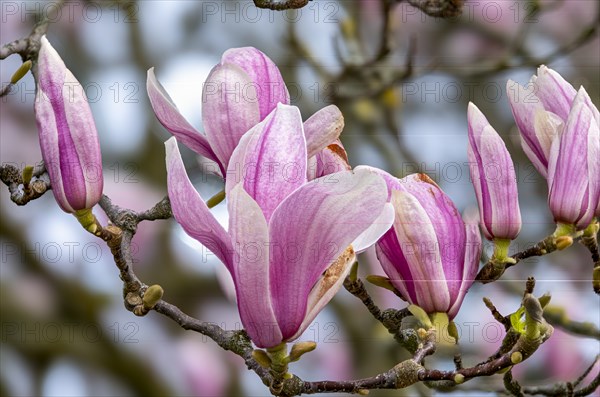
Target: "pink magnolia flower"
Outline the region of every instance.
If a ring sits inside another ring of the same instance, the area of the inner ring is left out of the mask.
[[[95,123],[83,88],[45,37],[43,35],[38,60],[38,88],[34,107],[39,134],[42,156],[50,178],[53,193],[58,204],[66,212],[73,213],[77,211],[92,208],[101,198],[103,185],[101,153]]]
[[[485,237],[491,240],[495,238],[511,240],[515,239],[519,233],[521,226],[521,220],[515,171],[511,157],[504,143],[483,114],[473,103],[469,103],[468,110],[468,133],[469,137],[468,154],[471,178],[476,194],[480,212],[480,224]]]
[[[515,120],[521,134],[523,149],[538,171],[547,178],[549,190],[549,205],[556,222],[575,225],[577,229],[586,228],[594,215],[600,215],[600,160],[600,138],[599,133],[600,113],[582,86],[578,91],[557,72],[542,65],[538,70],[538,74],[533,76],[528,89],[509,80],[507,87],[511,106]]]
[[[589,106],[590,100],[582,86],[574,100],[563,130],[559,132],[558,137],[553,141],[548,162],[548,182],[549,194],[548,201],[550,209],[556,222],[575,225],[578,230],[585,229],[591,222],[598,208],[600,197],[600,132],[598,122]]]
[[[526,88],[511,80],[507,81],[507,88],[508,96],[514,118],[521,135],[523,150],[541,175],[547,178],[548,170],[548,160],[553,140],[564,127],[573,106],[573,102],[577,94],[575,88],[563,78],[560,74],[543,65],[538,68],[538,74],[533,76]],[[598,110],[588,97],[584,99],[592,114],[597,124],[600,118]]]
[[[156,78],[152,67],[148,72],[147,89],[149,98],[156,116],[163,126],[183,143],[197,153],[215,162],[221,175],[225,176],[231,155],[244,134],[274,110],[279,102],[288,105],[290,101],[288,90],[277,66],[263,52],[251,47],[228,49],[223,55],[220,63],[213,68],[203,87],[203,105],[202,114],[204,134],[195,129],[181,114],[168,94]],[[307,120],[304,127],[309,158],[313,156],[337,139],[343,127],[343,116],[334,104],[320,110]]]
[[[393,226],[376,244],[377,256],[385,272],[392,283],[409,302],[420,307],[428,313],[447,313],[451,320],[456,316],[468,289],[472,284],[477,272],[481,253],[481,238],[476,224],[465,224],[450,198],[425,174],[412,174],[400,180],[380,170],[369,167],[358,167],[383,176],[388,186],[388,198],[394,207],[395,215]]]
[[[267,117],[244,135],[229,161],[228,175],[238,175],[226,179],[229,218],[229,230],[225,231],[212,215],[188,179],[175,140],[171,139],[166,143],[167,153],[168,188],[174,215],[186,232],[209,248],[227,267],[235,284],[238,308],[243,325],[256,345],[260,347],[271,347],[297,338],[339,289],[355,258],[355,253],[373,244],[391,225],[393,215],[390,206],[386,204],[387,190],[382,178],[367,171],[344,171],[307,182],[308,145],[299,110],[295,107],[280,104]]]

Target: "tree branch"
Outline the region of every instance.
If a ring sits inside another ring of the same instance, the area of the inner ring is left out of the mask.
[[[0,167],[0,179],[8,188],[11,200],[15,203],[20,206],[26,205],[30,201],[34,200],[40,197],[47,191],[51,189],[49,177],[45,170],[44,166],[34,167],[32,180],[28,182],[23,180],[23,171],[11,164],[2,164]]]
[[[506,269],[516,265],[522,260],[531,257],[545,255],[554,252],[557,248],[555,242],[555,238],[551,235],[542,240],[532,247],[511,256],[514,261],[512,262],[504,262],[500,263],[491,259],[484,265],[477,275],[476,280],[484,284],[492,282],[500,278]]]
[[[254,0],[255,7],[261,8],[279,11],[291,9],[298,9],[303,7],[307,5],[309,1],[313,0]]]
[[[411,329],[402,330],[401,327],[402,320],[406,317],[411,315],[407,309],[400,310],[392,309],[387,309],[383,311],[376,305],[366,289],[364,283],[358,278],[353,280],[348,276],[344,281],[344,286],[346,290],[360,300],[375,319],[385,326],[389,333],[393,335],[395,340],[408,350],[409,352],[413,353],[417,350],[418,342],[417,336],[415,331]]]

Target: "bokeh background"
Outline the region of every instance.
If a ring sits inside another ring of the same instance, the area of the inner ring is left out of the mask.
[[[402,2],[386,13],[382,1],[369,0],[345,1],[315,0],[300,11],[280,12],[256,9],[251,1],[69,1],[60,9],[57,2],[1,1],[1,43],[27,36],[38,17],[47,17],[51,22],[47,37],[86,89],[98,128],[104,163],[105,193],[118,205],[138,210],[149,208],[167,194],[163,143],[169,136],[152,113],[145,91],[146,72],[151,66],[188,121],[201,130],[201,95],[204,79],[228,47],[256,46],[280,66],[293,100],[306,118],[325,105],[335,102],[345,115],[346,126],[341,137],[353,166],[365,164],[381,167],[399,176],[418,171],[428,173],[450,196],[462,212],[477,206],[468,171],[466,108],[469,101],[476,103],[503,137],[515,161],[524,225],[512,249],[521,251],[555,230],[546,203],[547,186],[524,156],[511,115],[505,88],[507,78],[525,84],[541,62],[555,69],[576,87],[583,85],[598,106],[600,78],[599,4],[592,0],[554,1],[466,1],[463,16],[451,19],[433,18]],[[105,245],[82,230],[73,217],[61,212],[50,193],[24,207],[14,206],[4,185],[0,191],[0,396],[176,396],[268,395],[268,391],[236,355],[222,351],[210,339],[183,330],[156,312],[140,319],[124,309],[118,272]],[[564,307],[569,318],[600,326],[598,299],[590,287],[592,262],[585,248],[577,245],[567,251],[523,262],[493,285],[473,285],[456,320],[462,335],[463,362],[468,366],[484,359],[498,347],[504,333],[480,300],[488,295],[504,315],[517,309],[526,277],[533,274],[538,281],[537,293],[552,292],[553,304]],[[241,327],[236,307],[221,287],[222,265],[208,251],[186,235],[174,220],[142,223],[134,239],[137,274],[148,284],[160,283],[165,290],[165,298],[197,318],[233,329]],[[354,297],[342,289],[301,338],[318,341],[318,349],[291,366],[291,371],[308,380],[340,380],[374,375],[388,369],[407,355]],[[30,74],[0,100],[0,162],[19,165],[36,164],[41,159],[33,110],[35,84]],[[575,337],[559,330],[533,357],[515,369],[515,377],[527,386],[576,379],[600,352],[599,340]],[[182,153],[190,176],[205,199],[223,188],[220,181],[202,174],[201,160],[187,149]],[[500,376],[468,382],[458,395],[491,395],[502,386]],[[405,307],[393,295],[368,286],[380,307]],[[16,54],[1,62],[0,80],[4,85],[21,63]],[[381,273],[373,251],[362,256],[359,275]],[[441,350],[428,360],[429,366],[451,369],[453,351]],[[372,395],[431,395],[436,393],[421,385],[400,391],[372,391]],[[226,208],[223,203],[212,211],[226,224]],[[390,53],[378,60],[377,53],[389,47]],[[387,22],[387,40],[381,41],[382,30]],[[95,213],[105,221],[100,208]]]

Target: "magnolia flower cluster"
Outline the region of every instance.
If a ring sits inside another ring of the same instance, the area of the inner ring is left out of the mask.
[[[340,288],[358,253],[373,245],[392,286],[408,301],[432,315],[443,313],[454,319],[478,271],[482,243],[477,225],[463,220],[455,205],[433,180],[421,173],[399,179],[379,169],[361,166],[352,170],[339,138],[344,123],[340,110],[331,104],[303,122],[299,109],[293,105],[279,69],[266,55],[253,47],[227,50],[204,84],[202,109],[203,133],[194,128],[181,114],[152,69],[148,71],[147,90],[156,118],[174,136],[166,142],[167,190],[175,219],[188,234],[206,246],[222,261],[234,280],[238,309],[245,329],[258,347],[272,348],[297,338]],[[555,72],[542,66],[532,80],[533,93],[509,81],[512,110],[522,138],[523,148],[539,172],[548,179],[549,205],[556,222],[581,230],[598,214],[600,190],[600,142],[597,110],[582,87],[578,92]],[[80,217],[99,201],[102,191],[101,160],[95,124],[82,88],[44,36],[38,60],[38,93],[35,107],[42,151],[56,200],[62,209]],[[506,145],[477,107],[470,103],[467,112],[469,145],[467,152],[480,213],[480,227],[485,237],[506,249],[522,228],[515,173]],[[224,178],[229,220],[227,229],[221,226],[189,180],[179,150],[178,141],[215,164],[214,172]],[[92,178],[86,170],[97,170]]]
[[[600,135],[599,126],[600,118],[598,110],[583,87],[577,90],[556,72],[542,65],[527,87],[523,87],[512,81],[508,82],[507,87],[512,111],[521,135],[523,149],[540,174],[548,180],[548,204],[556,222],[561,224],[572,225],[578,230],[585,229],[595,216],[600,216]]]

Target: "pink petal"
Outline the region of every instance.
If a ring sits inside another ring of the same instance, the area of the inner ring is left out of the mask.
[[[382,211],[372,225],[354,240],[352,243],[355,253],[361,253],[376,243],[392,226],[394,221],[395,211],[393,207],[389,202],[384,206]]]
[[[234,272],[231,255],[233,253],[230,237],[215,218],[191,183],[186,173],[176,140],[174,136],[165,142],[166,152],[167,177],[168,193],[174,217],[177,221],[189,235],[204,245],[222,261],[233,275]]]
[[[294,340],[300,337],[303,332],[312,322],[318,314],[340,289],[346,277],[350,272],[353,264],[356,260],[356,254],[351,246],[324,272],[310,292],[308,299],[306,316],[298,330],[289,340]]]
[[[568,118],[571,107],[577,93],[573,86],[564,79],[560,74],[542,64],[538,69],[537,76],[532,76],[532,81],[535,87],[535,94],[541,101],[545,109],[554,113],[564,120]]]
[[[228,198],[228,207],[230,216],[229,229],[235,250],[234,261],[234,269],[238,306],[243,325],[253,341],[259,347],[271,347],[280,344],[283,339],[273,311],[269,280],[269,236],[267,223],[258,204],[245,192],[242,185],[238,184],[231,192]]]
[[[337,140],[320,151],[314,157],[309,157],[308,174],[308,179],[311,180],[327,175],[338,172],[351,170],[352,168],[349,163],[346,151],[339,139]],[[306,121],[304,125],[306,126]]]
[[[232,64],[214,66],[204,85],[202,96],[202,117],[204,129],[214,152],[223,166],[227,168],[231,155],[244,134],[261,120],[256,90],[248,76],[240,67]]]
[[[446,312],[450,305],[450,293],[444,269],[442,255],[435,230],[430,215],[416,197],[407,192],[396,190],[392,192],[392,203],[396,210],[396,216],[394,222],[394,229],[411,273],[414,284],[417,304],[427,312]],[[452,244],[458,244],[455,240]]]
[[[541,101],[534,93],[533,87],[525,88],[510,79],[507,83],[507,90],[509,101],[514,118],[521,135],[523,148],[529,159],[542,176],[546,177],[548,164],[547,149],[545,150],[536,134],[535,125],[535,116],[538,111],[545,111]]]
[[[214,161],[218,160],[206,137],[192,126],[189,123],[179,111],[174,103],[164,88],[156,78],[153,68],[149,68],[147,75],[147,90],[150,102],[157,118],[163,126],[184,144],[197,153]]]
[[[448,316],[452,319],[456,316],[466,294],[473,283],[478,271],[482,248],[481,237],[476,222],[466,224],[466,236],[465,259],[463,270],[462,281],[459,290],[450,298],[453,303],[448,312]]]
[[[361,233],[368,229],[382,211],[386,201],[387,191],[383,179],[367,171],[333,173],[334,179],[322,178],[309,182],[288,196],[275,211],[270,222],[271,260],[271,287],[275,311],[284,339],[288,339],[297,332],[305,317],[309,293],[321,275]]]
[[[288,105],[290,101],[289,93],[279,70],[273,61],[263,53],[257,49],[252,47],[228,49],[223,55],[221,61],[222,65],[233,64],[244,70],[252,83],[256,88],[260,113],[260,120],[262,120],[280,103]]]
[[[335,142],[338,138],[344,126],[344,119],[342,114],[338,107],[334,105],[329,105],[313,114],[309,119],[304,122],[304,128],[307,144],[307,150],[309,158],[315,155],[320,151]]]
[[[598,194],[598,155],[600,151],[598,139],[598,126],[595,122],[591,109],[585,103],[585,91],[580,91],[576,99],[562,134],[553,144],[550,157],[548,181],[549,187],[549,206],[556,222],[575,224],[580,228],[584,228],[590,223],[595,211]]]
[[[307,165],[306,146],[300,113],[297,107],[280,104],[269,116],[246,134],[233,154],[228,170],[226,190],[230,191],[237,181],[243,180],[244,188],[261,207],[268,222],[274,210],[288,195],[306,182],[306,171]]]

